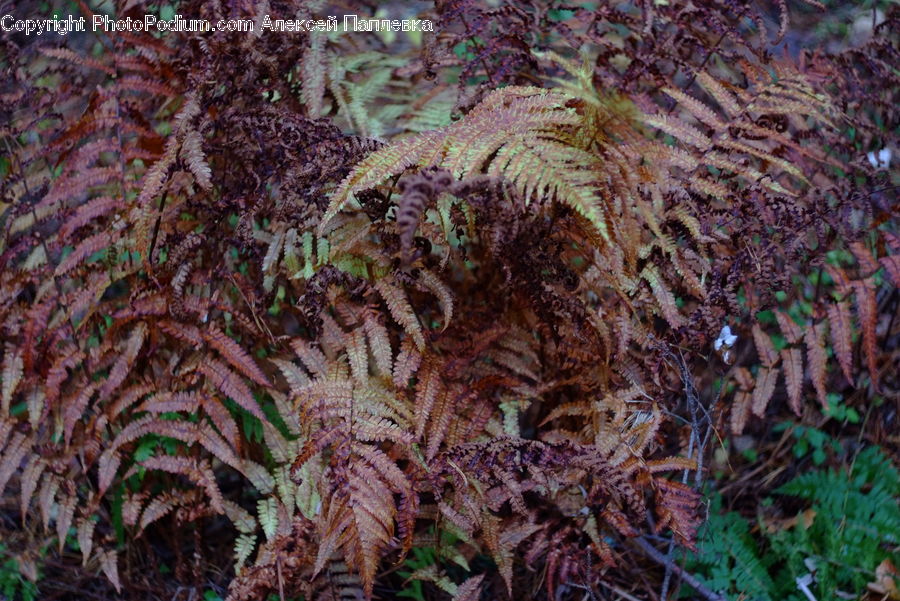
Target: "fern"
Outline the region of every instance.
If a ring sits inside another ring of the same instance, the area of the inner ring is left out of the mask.
[[[690,568],[704,575],[704,582],[713,590],[727,594],[729,599],[804,599],[796,585],[797,579],[811,573],[814,577],[813,591],[817,598],[834,598],[841,594],[861,595],[872,580],[876,566],[890,556],[900,530],[900,509],[896,503],[900,490],[900,473],[878,447],[867,447],[859,452],[849,467],[841,470],[815,471],[796,477],[775,490],[775,494],[797,498],[810,502],[810,507],[782,525],[760,525],[759,534],[752,534],[750,522],[735,512],[721,512],[721,497],[713,495],[710,506],[710,517],[701,534],[697,554],[688,558]]]
[[[847,471],[818,471],[799,476],[777,489],[776,493],[796,497],[810,502],[815,517],[809,526],[801,520],[795,527],[776,533],[771,540],[772,548],[788,559],[784,571],[792,577],[802,576],[808,569],[803,560],[810,558],[814,559],[816,589],[819,596],[826,598],[844,590],[856,595],[864,591],[877,565],[891,555],[888,549],[898,544],[896,532],[900,532],[900,509],[896,501],[900,493],[900,473],[878,447],[869,447],[860,451]]]
[[[622,540],[651,529],[690,547],[699,523],[696,493],[664,475],[702,465],[704,444],[684,448],[677,413],[685,398],[705,402],[734,385],[735,402],[691,407],[695,432],[727,420],[734,432],[756,427],[786,407],[799,414],[841,396],[856,407],[893,391],[898,242],[887,170],[867,165],[866,150],[889,148],[897,53],[878,26],[873,43],[839,56],[772,59],[766,15],[750,3],[670,2],[572,7],[512,0],[502,5],[465,0],[420,7],[441,33],[234,36],[224,32],[94,32],[86,47],[79,36],[5,36],[0,139],[0,495],[12,519],[0,525],[5,544],[22,558],[61,550],[57,573],[106,576],[86,585],[99,595],[133,597],[157,570],[123,549],[141,537],[174,553],[178,587],[211,575],[224,587],[229,559],[203,535],[231,536],[236,567],[229,598],[363,598],[390,594],[391,569],[430,534],[441,558],[478,558],[477,572],[420,572],[458,599],[566,593],[572,582],[596,591],[618,558]],[[318,19],[321,2],[205,3],[183,0],[177,10],[206,19]],[[138,0],[103,8],[111,16],[170,11]],[[724,349],[713,342],[726,324],[733,333]],[[779,38],[786,33],[788,10],[779,2]],[[67,564],[76,540],[83,569]],[[753,551],[747,533],[735,554]]]
[[[431,131],[376,152],[355,168],[336,192],[322,220],[323,226],[341,210],[351,195],[376,185],[412,166],[447,168],[457,179],[483,172],[507,178],[513,182],[527,205],[536,197],[545,195],[571,206],[591,222],[603,236],[608,235],[600,189],[593,183],[602,178],[603,166],[586,151],[571,144],[574,132],[580,121],[577,114],[566,105],[575,98],[560,92],[551,92],[535,88],[506,88],[492,94],[463,120],[439,130]],[[498,132],[487,137],[482,133],[496,127]]]
[[[713,496],[709,508],[709,518],[700,533],[697,554],[691,557],[689,565],[692,572],[705,574],[704,582],[711,590],[730,593],[729,598],[748,598],[763,601],[782,598],[776,594],[773,580],[769,572],[771,560],[765,560],[757,542],[751,534],[751,524],[736,512],[722,512],[721,497]]]

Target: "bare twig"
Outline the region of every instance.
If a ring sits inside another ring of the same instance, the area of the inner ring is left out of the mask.
[[[627,601],[641,601],[626,591],[625,591],[619,587],[605,582],[601,580],[600,583],[601,585],[610,590],[621,597]]]
[[[700,595],[708,601],[727,601],[724,597],[710,590],[696,578],[663,554],[649,543],[642,538],[635,538],[634,541],[648,557],[660,564],[666,566],[667,570],[674,572]]]
[[[714,399],[708,409],[702,403],[686,361],[682,353],[676,355],[667,346],[664,350],[667,360],[676,366],[680,374],[690,417],[691,434],[689,440],[687,456],[696,460],[697,466],[693,485],[699,488],[702,483],[702,472],[703,460],[707,445],[712,435],[713,427],[712,411],[719,400],[719,395]],[[670,539],[665,557],[666,570],[660,591],[660,599],[667,599],[670,586],[674,563],[671,559],[674,551],[674,539]],[[685,469],[682,475],[682,483],[687,485],[690,470]]]

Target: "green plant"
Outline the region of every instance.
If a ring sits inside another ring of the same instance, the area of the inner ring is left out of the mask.
[[[760,544],[751,533],[751,523],[736,512],[722,512],[722,498],[714,494],[710,499],[708,520],[700,531],[696,554],[687,556],[687,568],[700,575],[705,584],[712,590],[732,594],[740,593],[751,599],[770,599],[774,584],[760,550]]]
[[[837,598],[839,591],[860,594],[873,579],[876,566],[884,559],[892,556],[896,561],[900,547],[900,473],[887,456],[878,448],[870,447],[861,451],[850,465],[840,470],[815,471],[795,478],[774,491],[778,494],[805,500],[810,503],[811,521],[801,519],[792,527],[774,531],[770,537],[772,552],[787,561],[780,574],[780,581],[786,585],[812,569],[819,599]]]
[[[0,543],[0,599],[7,601],[35,601],[39,593],[37,582],[40,576],[40,572],[34,560],[10,554],[5,544]]]
[[[404,562],[404,566],[410,570],[399,571],[397,574],[407,579],[407,583],[403,590],[397,593],[397,597],[404,597],[412,599],[416,601],[425,601],[423,589],[423,580],[414,576],[420,573],[424,570],[435,570],[438,563],[436,550],[432,547],[413,547]]]
[[[459,541],[451,532],[443,531],[440,537],[440,541],[435,540],[435,546],[414,546],[404,561],[404,570],[398,571],[398,575],[406,579],[404,588],[397,593],[397,597],[405,597],[420,601],[425,601],[424,582],[432,582],[442,590],[452,593],[456,593],[456,586],[446,573],[448,564],[456,564],[449,567],[455,572],[466,573],[470,571],[469,563],[462,555],[455,551],[454,544]]]
[[[813,463],[818,466],[825,462],[829,448],[835,452],[840,451],[840,444],[822,431],[816,428],[785,421],[775,426],[773,431],[778,432],[790,429],[795,442],[792,447],[793,456],[798,459],[805,457],[811,450]]]
[[[876,577],[875,568],[885,559],[900,557],[900,472],[877,446],[860,450],[851,464],[838,469],[819,470],[795,477],[774,491],[775,495],[764,503],[795,508],[797,501],[806,501],[806,507],[790,519],[752,522],[735,512],[721,512],[721,496],[711,496],[709,520],[701,531],[697,553],[685,556],[688,569],[700,575],[706,585],[732,599],[808,601],[797,582],[811,574],[810,589],[818,600],[836,599],[844,595],[860,595]],[[839,448],[836,442],[819,433],[825,441],[820,448]]]

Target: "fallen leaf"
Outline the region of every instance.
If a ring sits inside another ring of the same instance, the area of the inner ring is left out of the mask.
[[[900,600],[900,590],[898,590],[897,583],[898,572],[896,568],[889,559],[885,559],[877,567],[875,571],[875,581],[866,585],[869,590],[878,594],[886,595],[893,600]]]

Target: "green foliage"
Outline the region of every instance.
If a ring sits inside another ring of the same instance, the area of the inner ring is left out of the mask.
[[[861,416],[853,407],[849,407],[841,403],[842,399],[841,394],[832,393],[827,394],[828,406],[824,411],[824,413],[838,421],[853,424],[858,424],[861,420]]]
[[[836,598],[837,590],[858,594],[872,578],[875,567],[889,555],[888,548],[896,549],[900,538],[900,474],[880,449],[869,447],[861,451],[851,466],[845,470],[818,471],[799,476],[776,490],[778,494],[794,497],[808,501],[815,516],[808,528],[801,519],[795,527],[776,532],[770,538],[774,555],[787,559],[786,570],[791,579],[801,576],[807,572],[805,560],[814,560],[818,599]],[[787,581],[782,572],[782,581]]]
[[[840,444],[820,430],[800,424],[795,425],[786,421],[775,426],[774,431],[779,432],[792,428],[791,433],[795,441],[792,448],[793,455],[798,459],[803,458],[812,451],[812,462],[818,466],[823,464],[827,457],[828,448],[835,452],[840,451]]]
[[[711,498],[709,519],[701,534],[697,553],[687,557],[686,569],[697,574],[712,589],[734,599],[806,601],[807,597],[798,587],[796,580],[812,573],[813,583],[808,586],[818,600],[835,599],[845,594],[860,595],[875,578],[875,568],[887,557],[896,562],[900,527],[900,473],[883,451],[876,447],[862,449],[850,465],[839,469],[817,470],[794,478],[774,491],[776,496],[765,501],[776,507],[796,507],[790,499],[805,501],[805,509],[787,520],[754,523],[735,512],[722,512],[722,498],[716,494]],[[797,441],[823,441],[813,454],[827,447],[841,449],[837,443],[816,430],[805,429]]]
[[[39,591],[36,583],[25,577],[21,559],[14,556],[9,556],[6,545],[0,542],[0,597],[5,601],[33,601],[37,599]],[[34,576],[39,577],[39,573],[36,569]]]
[[[750,598],[769,600],[774,584],[758,547],[757,542],[751,534],[751,523],[735,512],[722,513],[721,497],[717,495],[711,498],[709,510],[709,519],[702,530],[697,554],[689,559],[689,570],[704,575],[703,580],[712,590],[743,593]]]
[[[417,601],[425,601],[422,580],[412,578],[415,573],[424,570],[436,567],[438,562],[437,554],[433,547],[414,547],[404,562],[404,566],[410,570],[400,571],[397,573],[408,580],[403,590],[397,593],[397,597],[403,597],[413,599]]]

